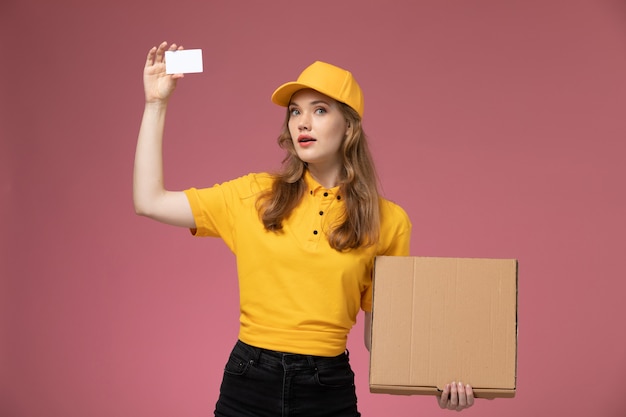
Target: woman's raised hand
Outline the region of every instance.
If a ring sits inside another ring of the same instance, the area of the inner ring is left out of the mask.
[[[166,102],[174,90],[178,79],[183,78],[184,74],[166,74],[165,57],[165,51],[183,50],[183,47],[173,44],[168,47],[167,42],[163,42],[158,47],[154,47],[149,51],[144,69],[143,77],[146,103]]]

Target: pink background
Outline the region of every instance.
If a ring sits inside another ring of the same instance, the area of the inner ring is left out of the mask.
[[[207,186],[250,172],[276,168],[283,155],[274,144],[284,112],[268,100],[273,89],[319,58],[351,69],[366,92],[365,122],[386,196],[405,207],[414,224],[412,255],[516,258],[520,261],[518,391],[516,399],[481,401],[464,416],[623,416],[626,357],[624,254],[626,233],[626,135],[626,3],[617,0],[573,1],[267,1],[0,1],[1,58],[0,161],[1,198],[0,367],[0,416],[10,417],[211,416],[223,365],[237,335],[237,292],[233,257],[219,240],[191,238],[186,230],[160,225],[134,214],[131,198],[132,161],[143,102],[141,75],[146,52],[162,39],[204,50],[204,74],[189,75],[179,84],[168,115],[165,152],[166,183],[171,188]],[[349,341],[364,417],[443,415],[432,398],[373,395],[367,390],[368,362],[359,322]]]

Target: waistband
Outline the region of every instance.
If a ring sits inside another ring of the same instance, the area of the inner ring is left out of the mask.
[[[311,355],[276,351],[253,346],[239,340],[238,340],[235,346],[235,349],[240,349],[244,351],[253,359],[257,362],[264,360],[273,360],[277,362],[294,364],[298,363],[302,364],[306,364],[313,367],[320,366],[327,366],[348,361],[349,357],[349,351],[347,350],[343,353],[339,355],[331,357]]]

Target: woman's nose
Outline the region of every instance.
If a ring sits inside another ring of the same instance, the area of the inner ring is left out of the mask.
[[[298,129],[301,130],[310,130],[310,118],[308,114],[307,113],[303,113],[299,118],[298,123]]]

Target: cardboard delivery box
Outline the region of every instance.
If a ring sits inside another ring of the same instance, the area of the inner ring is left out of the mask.
[[[484,259],[382,256],[376,258],[374,275],[372,337],[370,368],[370,391],[377,393],[402,394],[438,394],[448,382],[459,381],[472,385],[476,398],[514,397],[516,388],[517,338],[517,261],[512,259]]]

